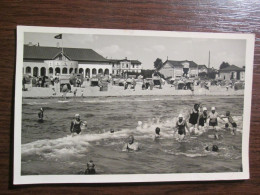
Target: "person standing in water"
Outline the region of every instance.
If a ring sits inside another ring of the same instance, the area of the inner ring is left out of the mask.
[[[79,114],[75,114],[75,119],[71,122],[71,126],[70,129],[71,133],[75,133],[80,134],[81,132],[81,127],[82,125],[86,126],[87,125],[85,120],[85,122],[84,122],[80,119],[80,115]]]
[[[38,121],[43,122],[44,118],[43,120],[44,116],[44,110],[41,106],[39,113],[38,111]]]
[[[176,123],[176,127],[175,127],[178,132],[178,136],[177,139],[178,141],[182,141],[185,137],[186,133],[186,128],[188,131],[188,126],[186,121],[184,119],[182,114],[179,114],[178,119],[178,121]]]
[[[192,127],[191,127],[190,131],[195,133],[196,131],[197,125],[199,114],[199,104],[194,104],[194,108],[191,110],[189,119],[189,123],[190,123]]]
[[[140,145],[136,142],[134,142],[134,136],[132,135],[131,134],[128,138],[128,142],[124,145],[122,151],[129,151],[133,150],[131,151],[136,151],[140,149],[139,146]]]
[[[202,114],[201,112],[200,115],[199,115],[197,124],[198,128],[201,132],[205,132],[205,125],[208,117],[207,112],[207,108],[205,107],[204,106],[202,110],[203,110]]]
[[[219,115],[216,111],[215,107],[212,107],[208,117],[209,119],[209,126],[213,128],[215,130],[217,130],[218,122],[218,118],[219,118],[221,119]]]
[[[227,118],[229,123],[231,124],[233,128],[231,132],[232,135],[236,135],[236,131],[237,125],[235,121],[234,122],[232,115],[231,117],[230,111],[227,111],[226,114],[226,116],[221,117],[221,119],[226,118]],[[229,126],[227,125],[229,124],[225,125],[225,126]]]

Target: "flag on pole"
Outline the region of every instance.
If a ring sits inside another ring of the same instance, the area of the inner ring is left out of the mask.
[[[54,37],[56,39],[62,39],[62,34],[59,34]]]

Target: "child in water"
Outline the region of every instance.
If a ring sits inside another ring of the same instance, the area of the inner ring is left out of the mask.
[[[184,119],[182,114],[179,114],[178,119],[178,121],[176,123],[176,129],[178,132],[177,139],[178,141],[182,141],[185,137],[186,133],[186,128],[188,131],[188,126],[186,121]]]
[[[95,174],[96,173],[95,169],[95,165],[91,159],[87,164],[87,169],[85,170],[85,174]]]
[[[234,122],[232,115],[231,117],[230,111],[227,111],[226,114],[226,116],[223,116],[220,118],[224,119],[222,118],[227,118],[229,123],[233,126],[232,127],[231,133],[232,135],[236,135],[236,131],[237,125],[235,121]],[[229,127],[228,122],[226,125],[225,123],[225,128],[228,129],[228,125]]]

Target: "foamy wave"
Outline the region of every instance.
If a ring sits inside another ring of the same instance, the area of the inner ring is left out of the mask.
[[[24,104],[31,105],[47,105],[49,103],[45,102],[29,102]]]

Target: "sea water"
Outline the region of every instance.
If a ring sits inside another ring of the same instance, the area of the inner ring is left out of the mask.
[[[77,174],[85,170],[88,161],[92,159],[96,167],[97,174],[126,174],[171,173],[202,173],[225,172],[239,172],[242,168],[242,158],[241,149],[242,145],[243,103],[243,96],[231,97],[181,96],[131,96],[127,97],[98,97],[70,99],[23,99],[22,112],[22,144],[21,148],[22,158],[21,175]],[[187,136],[184,142],[176,141],[173,131],[179,112],[187,118],[190,111],[195,103],[200,103],[210,110],[210,106],[215,106],[217,112],[221,115],[229,110],[238,126],[238,132],[236,136],[231,135],[230,131],[224,131],[225,122],[219,120],[220,133],[224,136],[218,140],[207,138],[215,132],[211,130],[199,136]],[[76,112],[80,114],[82,120],[87,122],[87,127],[83,127],[81,135],[71,136],[70,131],[70,125]],[[122,148],[129,135],[134,135],[135,141],[139,143],[141,150],[134,152],[123,152]],[[45,118],[43,123],[38,122],[38,111],[42,106],[45,110]],[[153,139],[156,126],[161,128],[161,138],[157,140]],[[218,145],[219,152],[206,151],[205,147],[214,145]],[[142,121],[142,126],[138,125],[138,121]],[[110,129],[114,129],[114,133],[110,133]]]

